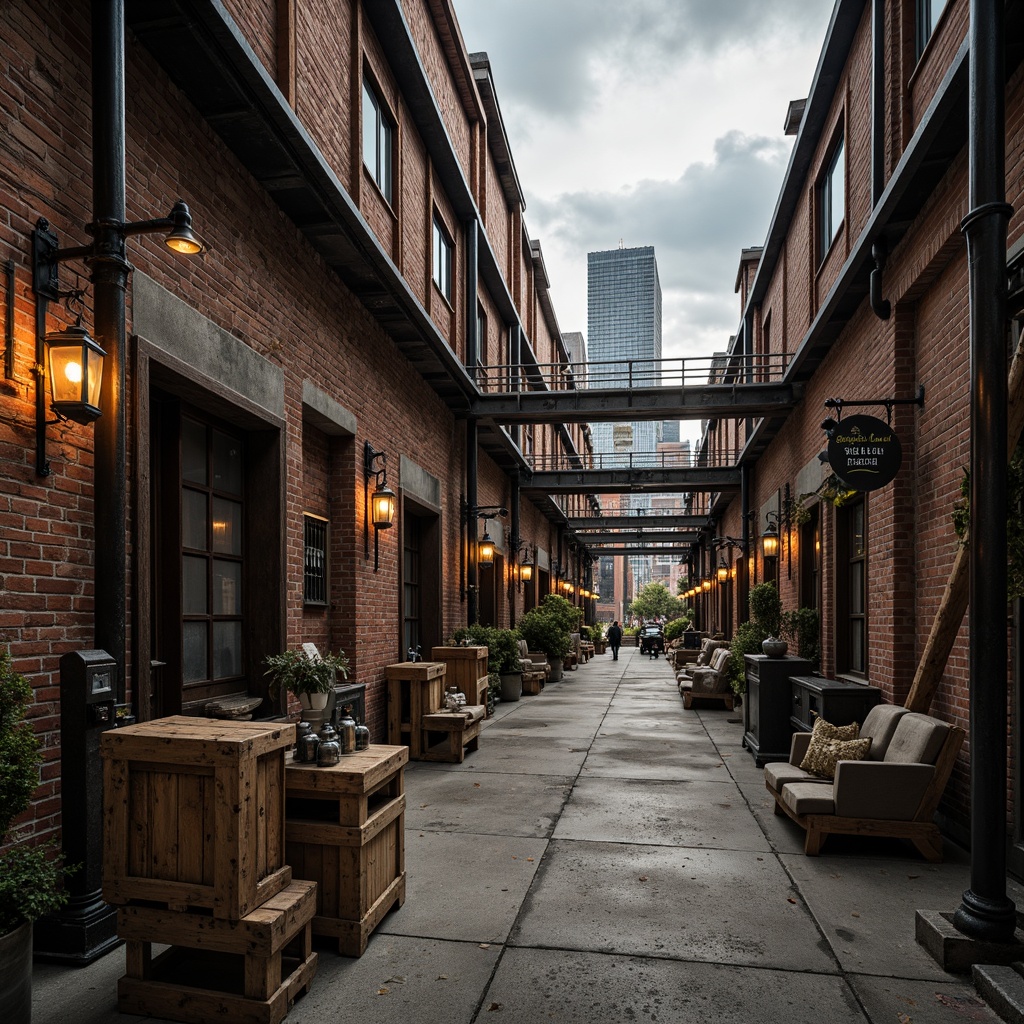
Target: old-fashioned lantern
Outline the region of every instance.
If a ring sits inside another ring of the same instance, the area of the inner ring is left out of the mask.
[[[377,530],[390,528],[393,524],[396,504],[396,495],[385,482],[381,485],[377,486],[371,496],[371,514],[373,527]]]
[[[727,582],[729,577],[729,569],[724,560],[724,558],[722,558],[717,569],[717,579],[719,584],[723,584]]]
[[[708,575],[703,578],[701,586],[704,592],[709,592],[712,588],[712,579],[710,575]]]
[[[765,558],[777,558],[779,549],[779,535],[777,526],[774,521],[769,520],[768,525],[761,539],[762,545],[762,551]]]
[[[87,425],[102,415],[99,405],[105,352],[80,324],[46,335],[45,340],[49,355],[51,399],[51,407],[57,416]]]
[[[487,566],[493,565],[495,553],[495,545],[493,540],[487,531],[485,522],[485,527],[483,537],[479,540],[478,549],[478,561],[480,565]]]

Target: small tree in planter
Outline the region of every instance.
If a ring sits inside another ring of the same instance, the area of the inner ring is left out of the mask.
[[[28,806],[39,781],[40,754],[38,741],[24,714],[32,699],[32,690],[26,679],[12,669],[9,650],[5,647],[0,650],[0,847],[7,847],[0,857],[0,978],[4,979],[5,1013],[13,1020],[28,1020],[31,1007],[32,922],[42,915],[59,909],[67,899],[62,887],[62,865],[59,857],[53,857],[53,844],[30,846],[17,842],[18,837],[12,833],[12,823]]]
[[[782,626],[782,612],[781,599],[774,583],[766,582],[753,587],[749,595],[750,619],[737,628],[730,646],[731,653],[730,666],[730,681],[733,691],[738,695],[743,695],[746,687],[746,677],[745,654],[762,654],[762,644],[767,638],[779,636]]]
[[[520,621],[518,629],[521,636],[527,643],[530,650],[543,652],[547,656],[552,669],[552,682],[561,678],[562,661],[570,650],[570,630],[564,628],[561,619],[557,614],[552,614],[543,604],[526,612]]]

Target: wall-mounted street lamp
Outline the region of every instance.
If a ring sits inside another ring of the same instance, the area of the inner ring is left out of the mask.
[[[702,580],[701,587],[703,592],[709,592],[712,588],[712,579],[710,575],[706,575]]]
[[[513,541],[517,570],[517,591],[521,591],[521,586],[523,582],[529,583],[533,580],[534,558],[531,554],[529,545],[519,543],[518,538]]]
[[[485,567],[492,566],[494,562],[496,546],[489,534],[487,527],[488,521],[492,518],[504,517],[508,515],[508,510],[503,506],[486,506],[467,511],[467,517],[471,520],[483,520],[483,536],[477,540],[477,561],[480,566]]]
[[[766,528],[761,538],[763,556],[767,559],[778,557],[780,540],[779,535],[779,513],[770,510],[766,515]]]
[[[396,506],[396,494],[387,486],[386,453],[376,451],[368,440],[364,445],[364,479],[368,505],[368,513],[364,518],[364,558],[369,559],[369,526],[371,522],[374,530],[374,573],[379,570],[379,532],[393,525]],[[372,475],[375,481],[374,491],[370,493],[370,479]]]
[[[482,566],[489,566],[493,565],[495,552],[495,545],[487,530],[486,519],[485,521],[483,534],[478,543],[478,563]]]
[[[39,218],[32,234],[33,290],[36,296],[36,377],[37,475],[45,477],[51,473],[45,450],[45,429],[49,424],[71,420],[87,426],[101,416],[101,391],[105,352],[80,323],[48,334],[46,324],[49,303],[63,299],[81,300],[81,290],[60,290],[59,263],[73,259],[91,259],[97,256],[97,241],[81,246],[61,248],[58,239],[45,218]],[[127,236],[166,231],[165,244],[175,253],[194,256],[204,250],[203,242],[193,233],[191,216],[187,205],[179,199],[167,217],[144,221],[89,224],[85,228],[92,235],[112,232],[118,236],[121,246]],[[49,358],[51,408],[57,419],[46,420],[45,378],[47,354]]]

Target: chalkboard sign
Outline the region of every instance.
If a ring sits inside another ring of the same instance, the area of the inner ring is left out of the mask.
[[[834,430],[828,442],[828,461],[834,472],[849,488],[860,491],[869,491],[883,487],[892,481],[899,471],[902,460],[902,450],[900,442],[894,431],[885,421],[867,415],[855,415],[843,419]]]

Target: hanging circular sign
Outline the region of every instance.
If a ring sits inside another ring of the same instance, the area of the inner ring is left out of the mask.
[[[872,416],[857,415],[844,418],[833,431],[828,443],[828,461],[833,471],[849,488],[860,491],[869,491],[883,487],[892,481],[899,471],[902,460],[901,444],[893,429],[884,421]]]

